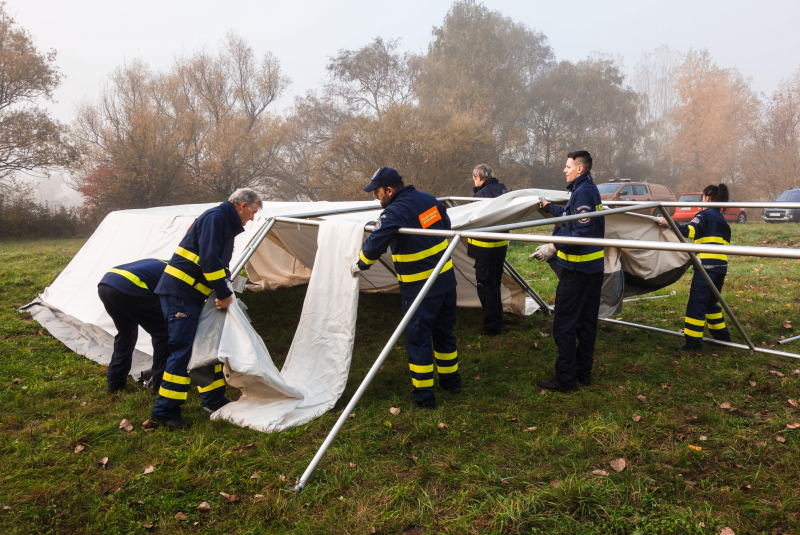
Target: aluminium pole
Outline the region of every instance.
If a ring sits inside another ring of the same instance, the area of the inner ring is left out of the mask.
[[[460,239],[460,235],[456,234],[415,299],[378,357],[374,363],[316,454],[292,490],[299,493],[307,484],[309,479],[330,446],[343,425],[373,379],[418,308],[452,254]]]
[[[706,271],[698,257],[694,252],[688,252],[693,263],[695,271],[699,270],[709,288],[715,296],[720,304],[734,324],[739,332],[745,340],[750,350],[752,356],[755,353],[756,349],[749,337],[728,305]],[[683,244],[688,242],[680,232],[676,224],[665,208],[659,206],[660,211],[678,238]]]
[[[246,248],[244,253],[236,263],[234,269],[231,270],[231,281],[233,281],[255,252],[263,240],[273,227],[276,221],[275,217],[271,217],[267,222],[250,241]]]

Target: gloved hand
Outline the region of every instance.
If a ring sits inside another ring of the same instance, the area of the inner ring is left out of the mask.
[[[539,197],[539,200],[542,208],[544,208],[547,204],[551,204],[543,197]]]
[[[657,226],[664,228],[668,228],[669,224],[666,220],[666,219],[662,217],[658,217],[655,222]]]
[[[356,275],[361,272],[361,270],[358,265],[357,263],[352,265],[351,266],[350,271],[352,276],[354,277],[358,276]]]
[[[530,257],[541,261],[545,261],[555,254],[557,250],[554,244],[548,243],[549,244],[544,244],[538,247],[534,253]]]

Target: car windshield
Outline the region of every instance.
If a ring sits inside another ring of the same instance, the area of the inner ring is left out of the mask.
[[[618,184],[601,184],[597,186],[600,194],[612,194],[616,191],[619,186]]]
[[[780,195],[776,200],[776,202],[800,202],[800,190],[787,190]]]
[[[692,202],[701,202],[702,200],[702,195],[700,194],[690,194],[686,195],[686,194],[680,197],[679,201]]]

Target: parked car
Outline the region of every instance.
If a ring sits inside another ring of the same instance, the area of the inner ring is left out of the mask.
[[[762,217],[765,221],[770,223],[785,222],[800,222],[800,209],[782,209],[765,208],[762,213]],[[800,187],[796,187],[785,191],[776,198],[774,202],[800,202]]]
[[[618,201],[675,201],[676,199],[672,191],[666,186],[662,185],[636,182],[631,182],[630,179],[622,179],[618,182],[612,181],[608,183],[597,185],[602,200],[607,201],[613,200]],[[642,213],[648,215],[661,215],[656,213],[656,209],[637,210],[637,213]],[[675,208],[668,208],[670,215],[674,214]]]
[[[742,224],[747,221],[747,213],[746,209],[733,206],[722,211],[725,220]],[[690,221],[700,211],[705,208],[699,207],[682,206],[676,209],[673,219],[677,222],[681,222]],[[679,199],[680,202],[702,202],[702,192],[683,193]],[[735,202],[732,198],[728,202]]]

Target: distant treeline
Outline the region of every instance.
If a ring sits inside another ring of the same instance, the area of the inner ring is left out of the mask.
[[[237,187],[252,186],[274,200],[342,200],[366,198],[361,188],[379,166],[395,166],[409,183],[437,195],[470,194],[470,172],[477,163],[489,163],[508,187],[562,188],[565,154],[574,149],[588,149],[594,156],[596,181],[622,178],[667,184],[678,195],[712,183],[727,182],[738,200],[771,200],[788,187],[800,185],[800,71],[787,79],[772,96],[758,95],[736,69],[720,69],[705,50],[680,53],[664,46],[642,56],[627,76],[618,57],[595,55],[578,62],[558,61],[544,34],[471,0],[455,2],[439,27],[434,28],[426,54],[402,53],[400,41],[377,38],[357,50],[340,50],[329,60],[324,86],[295,99],[293,106],[280,115],[270,107],[291,83],[271,52],[259,57],[243,38],[231,32],[216,51],[205,50],[177,59],[171,69],[158,73],[139,61],[124,64],[113,72],[97,100],[81,107],[69,131],[59,130],[62,161],[68,160],[86,200],[84,220],[93,225],[110,210],[221,200]]]

